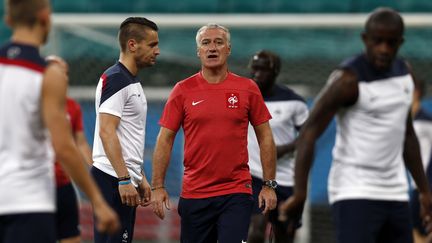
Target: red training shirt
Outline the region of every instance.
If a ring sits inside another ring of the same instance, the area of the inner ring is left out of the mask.
[[[71,127],[73,135],[77,132],[83,131],[82,113],[79,104],[71,98],[67,98],[67,117],[71,124]],[[58,187],[71,183],[69,176],[66,173],[62,168],[59,162],[57,160],[55,163],[55,171],[57,188]]]
[[[184,154],[184,175],[181,197],[186,198],[204,198],[235,193],[252,193],[251,186],[251,178],[248,165],[247,136],[249,121],[254,127],[266,122],[271,118],[257,85],[251,80],[229,72],[225,80],[217,84],[210,84],[202,76],[200,72],[176,84],[169,97],[159,123],[163,127],[177,132],[182,125],[185,137]]]

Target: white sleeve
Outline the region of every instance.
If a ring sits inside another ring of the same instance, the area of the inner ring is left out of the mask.
[[[128,87],[124,87],[124,88],[120,90],[103,102],[98,109],[99,113],[106,113],[114,115],[118,117],[121,117],[126,103],[129,97]]]

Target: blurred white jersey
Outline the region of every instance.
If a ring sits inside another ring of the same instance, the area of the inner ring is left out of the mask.
[[[269,122],[273,135],[276,146],[292,143],[296,138],[297,134],[297,130],[306,120],[308,116],[308,109],[306,103],[302,98],[290,89],[282,86],[276,85],[273,92],[273,96],[264,98],[265,103],[272,117],[272,118]],[[251,174],[255,177],[262,179],[263,174],[260,156],[260,150],[256,135],[253,128],[249,123],[248,134],[248,143],[249,165]],[[286,154],[278,160],[276,168],[276,180],[280,186],[293,186],[294,166],[294,158],[293,154]]]
[[[111,163],[106,155],[99,133],[99,117],[101,113],[107,113],[119,117],[120,121],[117,132],[126,166],[132,179],[132,182],[136,187],[142,179],[141,171],[144,157],[144,145],[147,108],[147,102],[141,85],[137,78],[130,73],[122,63],[118,62],[104,72],[99,81],[96,91],[95,105],[96,113],[96,121],[94,137],[93,156],[94,166],[100,170],[114,177],[118,177]]]
[[[390,70],[386,72],[379,72],[371,68],[364,55],[359,55],[341,67],[357,73],[359,93],[357,102],[351,106],[339,111],[337,115],[337,129],[336,140],[333,152],[333,160],[328,182],[329,199],[331,204],[340,200],[357,199],[408,201],[408,189],[407,176],[402,155],[405,136],[407,117],[410,111],[414,86],[413,81],[404,61],[399,59],[395,60]]]
[[[42,120],[41,107],[41,96],[43,79],[46,63],[35,47],[21,44],[10,43],[0,48],[0,112],[1,116],[0,123],[0,215],[42,212],[55,212],[55,186],[53,169],[54,161],[51,143],[48,132]]]

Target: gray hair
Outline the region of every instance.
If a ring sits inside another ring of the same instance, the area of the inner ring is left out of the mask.
[[[210,23],[208,24],[203,26],[197,31],[196,38],[196,43],[199,48],[200,44],[200,40],[199,39],[202,32],[208,29],[220,29],[224,31],[226,35],[226,38],[229,45],[230,43],[230,34],[229,29],[221,25],[214,23]]]

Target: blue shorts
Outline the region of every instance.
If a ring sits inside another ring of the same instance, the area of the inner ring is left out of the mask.
[[[27,213],[25,214],[0,215],[0,243],[30,243],[28,242],[37,243],[56,243],[55,222],[55,213]]]
[[[181,243],[225,243],[242,242],[247,240],[250,219],[253,203],[252,195],[240,193],[242,194],[232,194],[200,199],[191,199],[179,198],[178,211],[181,218]]]
[[[57,240],[73,237],[80,236],[79,223],[79,214],[77,197],[74,189],[72,183],[68,184],[57,188],[57,209],[56,218],[57,236]]]
[[[413,243],[412,232],[412,226],[410,216],[410,210],[408,202],[391,201],[363,200],[344,200],[336,202],[332,206],[332,210],[337,236],[337,242],[342,243],[371,243],[380,242],[403,243]]]
[[[119,192],[118,191],[118,179],[107,174],[96,168],[97,167],[91,167],[91,173],[101,191],[103,196],[107,202],[116,212],[119,218],[121,224],[121,228],[117,234],[113,235],[105,234],[98,232],[95,224],[94,231],[94,243],[131,243],[133,238],[134,229],[136,213],[136,207],[132,207],[122,204]],[[96,225],[96,218],[95,223]]]
[[[417,189],[411,191],[410,199],[411,217],[413,223],[413,227],[418,230],[418,231],[421,235],[425,236],[427,235],[426,230],[422,222],[422,220],[420,216],[420,209],[419,194]]]
[[[291,196],[293,195],[293,187],[285,186],[281,186],[279,184],[275,191],[276,192],[277,200],[277,207],[273,210],[270,211],[269,216],[269,220],[272,224],[276,226],[280,226],[286,228],[278,219],[279,213],[278,214],[278,209],[279,205]],[[252,183],[253,195],[254,201],[253,214],[261,214],[263,210],[263,208],[259,208],[258,197],[263,185],[263,181],[259,178],[252,176]],[[298,229],[301,225],[301,218],[296,218],[298,219],[292,219],[291,218]]]

